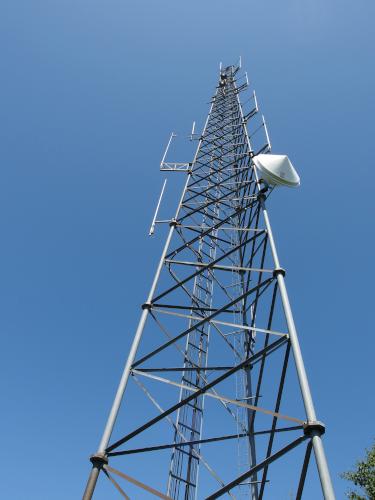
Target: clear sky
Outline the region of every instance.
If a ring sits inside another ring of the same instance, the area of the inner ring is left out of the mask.
[[[157,168],[170,131],[187,135],[194,119],[201,128],[216,81],[219,62],[235,63],[241,54],[268,123],[274,152],[289,154],[302,178],[301,190],[276,192],[268,205],[283,267],[288,270],[287,283],[319,418],[327,424],[325,444],[338,499],[344,498],[346,486],[338,474],[348,469],[372,442],[375,406],[373,396],[374,350],[373,317],[374,174],[373,131],[375,74],[373,65],[375,3],[371,0],[232,0],[148,1],[103,0],[4,0],[0,7],[1,76],[0,81],[0,299],[2,438],[0,497],[17,500],[54,500],[80,498],[89,470],[88,455],[95,452],[135,327],[162,248],[164,231],[149,240],[147,233],[163,177]]]

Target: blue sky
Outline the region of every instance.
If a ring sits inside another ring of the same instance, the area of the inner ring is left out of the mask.
[[[163,230],[150,240],[147,233],[163,177],[157,168],[170,131],[187,135],[194,119],[201,128],[216,81],[219,61],[230,64],[241,54],[267,121],[275,153],[288,153],[303,179],[300,190],[275,193],[268,206],[282,264],[288,270],[287,283],[319,418],[327,424],[326,449],[338,498],[343,498],[347,485],[337,476],[360,458],[373,439],[373,267],[374,163],[373,156],[374,74],[373,62],[375,4],[370,0],[243,1],[193,0],[189,2],[101,0],[29,1],[5,0],[0,7],[1,78],[0,137],[0,302],[2,425],[2,498],[42,500],[80,498],[89,468],[87,457],[96,449],[120,373],[164,240]],[[164,209],[166,216],[174,205],[173,194],[180,189],[177,182]],[[188,145],[180,154],[192,155]]]

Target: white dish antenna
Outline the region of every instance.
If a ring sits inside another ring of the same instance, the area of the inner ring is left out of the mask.
[[[261,177],[269,184],[275,186],[298,187],[300,184],[300,178],[287,155],[260,154],[253,158],[253,160],[256,167],[261,174]]]

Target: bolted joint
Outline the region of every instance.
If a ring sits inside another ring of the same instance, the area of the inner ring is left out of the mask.
[[[106,455],[101,453],[98,453],[93,455],[89,458],[94,467],[95,466],[99,468],[102,468],[103,466],[108,464],[108,459]]]
[[[169,226],[172,227],[176,227],[178,224],[177,220],[173,218],[169,223]]]
[[[279,274],[283,276],[284,278],[286,274],[286,270],[284,268],[278,267],[280,268],[275,268],[273,271],[273,277],[276,279]]]
[[[324,434],[325,432],[325,424],[320,421],[308,421],[308,422],[304,424],[304,433],[306,436],[313,437],[316,435],[320,436]]]
[[[152,306],[151,302],[145,302],[147,303],[143,303],[141,306],[142,310],[146,310],[145,309],[149,310],[153,307]]]
[[[265,192],[259,191],[257,194],[257,199],[261,204],[263,206],[266,199],[266,197],[264,193]]]
[[[258,182],[259,190],[260,193],[265,194],[269,189],[269,184],[265,180],[261,178]]]

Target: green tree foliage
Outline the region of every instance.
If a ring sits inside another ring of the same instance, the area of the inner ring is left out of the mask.
[[[357,462],[355,470],[343,473],[342,477],[347,480],[353,482],[355,486],[361,490],[360,492],[350,491],[347,495],[350,500],[375,500],[375,442],[370,450],[366,450],[366,456],[364,460]]]

